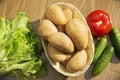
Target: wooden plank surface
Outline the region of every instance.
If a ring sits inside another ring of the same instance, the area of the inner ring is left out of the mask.
[[[39,21],[37,24],[36,22],[40,20],[42,17],[44,11],[47,7],[48,5],[59,2],[65,2],[70,3],[76,6],[81,12],[84,16],[85,17],[92,11],[96,9],[100,9],[104,10],[110,14],[113,24],[113,26],[117,27],[119,30],[120,32],[120,0],[0,0],[0,16],[2,16],[10,19],[14,17],[17,13],[21,11],[25,11],[27,14],[31,22],[33,22],[33,26],[35,26],[39,25]],[[40,78],[36,80],[120,80],[120,59],[119,61],[115,55],[114,55],[110,63],[107,67],[102,74],[96,77],[92,77],[91,75],[92,65],[87,71],[87,72],[79,76],[73,77],[66,77],[60,74],[54,70],[51,66],[47,60],[47,62],[46,64],[48,68],[48,72],[46,76],[44,78]],[[3,76],[5,77],[0,77],[0,80],[16,80],[16,78],[11,78],[13,79]]]

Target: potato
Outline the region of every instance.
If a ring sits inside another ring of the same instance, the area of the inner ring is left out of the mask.
[[[71,10],[72,9],[67,8],[63,10],[67,21],[71,20],[73,16],[73,14]]]
[[[53,47],[52,45],[48,44],[47,51],[48,51],[48,55],[53,61],[58,62],[62,62],[66,60],[67,56],[67,54]]]
[[[48,38],[49,43],[55,47],[56,48],[65,52],[68,52],[69,53],[74,51],[74,46],[70,38],[65,34],[61,32],[58,32],[51,34]]]
[[[45,14],[47,19],[49,19],[53,22],[58,25],[62,25],[66,24],[67,20],[66,22],[66,18],[62,9],[62,8],[56,5],[51,5],[53,6],[49,6],[47,9]]]
[[[67,62],[66,67],[67,71],[72,72],[70,73],[76,72],[82,70],[83,70],[83,69],[85,66],[87,62],[87,52],[84,50],[80,50],[82,51],[78,51],[73,57],[72,55],[71,59]]]
[[[81,50],[86,48],[88,43],[88,32],[87,25],[82,22],[81,20],[75,18],[73,19],[72,19],[66,24],[65,29],[66,33],[72,40],[78,50]]]
[[[43,20],[41,24],[38,28],[38,32],[40,35],[40,36],[46,40],[47,40],[49,35],[55,32],[59,32],[58,31],[54,24],[49,20],[45,19],[46,20]]]

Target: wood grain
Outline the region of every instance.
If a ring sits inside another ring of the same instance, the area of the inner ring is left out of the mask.
[[[39,25],[39,21],[38,23],[35,22],[38,21],[41,19],[44,12],[48,5],[59,2],[63,2],[70,3],[77,7],[81,12],[84,16],[85,17],[92,11],[97,9],[101,9],[104,10],[110,14],[113,24],[113,26],[118,28],[120,32],[120,0],[0,0],[0,16],[5,17],[10,19],[14,17],[17,13],[21,11],[25,11],[27,14],[31,22],[33,22],[33,26],[35,26]],[[104,71],[103,73],[96,77],[91,76],[91,71],[93,66],[91,64],[91,66],[87,71],[87,72],[79,76],[73,77],[66,77],[60,74],[54,70],[51,66],[47,60],[46,63],[46,64],[48,68],[48,72],[46,76],[44,78],[40,78],[36,80],[120,80],[120,59],[119,61],[115,55],[114,55],[111,61],[107,67]],[[4,77],[0,77],[0,80],[18,80],[15,78],[9,78],[5,76]]]

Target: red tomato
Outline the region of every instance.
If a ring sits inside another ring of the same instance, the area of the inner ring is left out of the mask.
[[[94,11],[88,15],[86,19],[89,26],[93,35],[97,37],[98,37],[108,34],[112,27],[112,22],[110,16],[108,15],[109,14],[101,10],[96,10]]]

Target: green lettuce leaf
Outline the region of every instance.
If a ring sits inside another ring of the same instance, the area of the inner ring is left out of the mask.
[[[35,34],[31,29],[32,29],[32,27],[28,20],[28,18],[25,13],[26,12],[20,12],[15,18],[11,20],[7,20],[4,18],[0,18],[0,75],[8,74],[14,76],[20,77],[21,75],[25,77],[23,78],[32,78],[41,77],[45,75],[46,73],[46,69],[44,65],[44,60],[41,56],[41,54],[43,50],[41,42]],[[15,74],[19,74],[20,75],[15,75]]]

